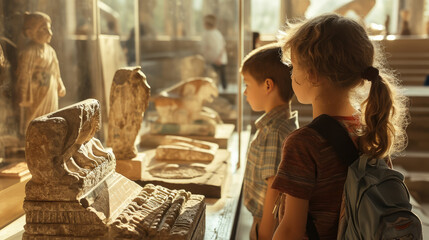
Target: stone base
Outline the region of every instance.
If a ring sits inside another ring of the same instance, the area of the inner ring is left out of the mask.
[[[142,152],[139,152],[137,156],[134,158],[130,160],[117,160],[116,163],[116,171],[129,179],[134,180],[139,180],[142,178],[143,170],[143,165],[146,158],[146,154]]]
[[[142,188],[132,181],[117,173],[113,172],[83,197],[74,201],[46,201],[24,200],[24,208],[26,215],[26,223],[23,239],[174,239],[202,239],[204,235],[205,215],[204,196],[192,194],[183,190],[172,190],[159,186],[147,185]]]
[[[235,124],[221,124],[216,126],[216,131],[214,136],[205,136],[187,135],[171,134],[173,135],[177,135],[194,139],[206,141],[216,143],[218,144],[220,148],[227,148],[229,139],[232,135],[235,128]],[[162,141],[167,134],[157,134],[147,133],[142,135],[140,141],[140,146],[144,148],[154,148],[158,146]]]
[[[199,161],[185,161],[159,160],[155,159],[155,150],[151,150],[147,151],[147,161],[145,161],[144,172],[141,181],[136,182],[143,186],[149,183],[163,186],[172,189],[184,189],[193,193],[203,195],[208,198],[220,198],[224,181],[226,177],[230,155],[228,150],[221,149],[216,152],[214,160],[210,162]]]

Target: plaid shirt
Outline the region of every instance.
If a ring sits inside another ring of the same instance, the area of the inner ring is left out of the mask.
[[[298,128],[298,115],[296,111],[292,112],[291,116],[289,116],[289,104],[276,107],[269,112],[262,115],[255,123],[257,130],[250,144],[247,154],[247,162],[245,171],[243,192],[244,196],[243,200],[244,204],[254,217],[262,218],[264,200],[267,188],[267,178],[275,176],[281,159],[282,147],[283,142],[287,135]]]

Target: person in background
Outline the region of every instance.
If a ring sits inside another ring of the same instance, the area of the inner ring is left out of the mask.
[[[244,94],[253,111],[264,112],[262,116],[257,119],[255,123],[257,130],[250,144],[247,154],[247,161],[244,178],[243,199],[243,203],[253,216],[253,222],[250,234],[250,239],[271,239],[275,228],[275,220],[272,213],[274,206],[274,200],[279,194],[277,190],[269,188],[275,176],[281,157],[281,152],[283,141],[288,134],[298,128],[298,117],[296,111],[291,112],[291,100],[294,94],[291,85],[290,68],[281,61],[281,50],[278,44],[269,44],[254,50],[247,55],[244,60],[240,70],[245,84],[245,89]]]
[[[216,17],[212,14],[204,16],[204,26],[205,30],[202,36],[201,48],[201,52],[207,63],[211,65],[217,73],[222,85],[224,91],[227,87],[227,82],[225,68],[226,68],[227,60],[226,43],[223,36],[220,32],[216,27]]]
[[[390,155],[405,149],[406,143],[406,128],[408,112],[405,106],[406,99],[396,85],[397,80],[391,72],[384,68],[380,58],[364,27],[355,21],[335,14],[329,14],[316,17],[299,24],[289,25],[288,34],[283,40],[283,56],[286,61],[290,57],[293,68],[292,77],[292,87],[300,103],[312,105],[314,122],[323,114],[329,115],[339,121],[346,129],[359,151],[375,159],[385,158],[388,165],[391,166]],[[284,144],[281,163],[271,187],[285,194],[284,212],[273,239],[302,239],[310,234],[306,231],[307,221],[313,222],[320,239],[337,239],[338,226],[342,218],[341,210],[343,190],[348,167],[337,155],[332,146],[312,128],[304,126],[289,135]]]

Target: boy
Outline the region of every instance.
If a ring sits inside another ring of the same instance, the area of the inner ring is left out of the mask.
[[[274,206],[271,202],[275,202],[278,192],[270,187],[276,173],[281,159],[282,143],[286,136],[293,131],[298,128],[297,111],[291,112],[290,107],[291,103],[291,99],[294,94],[292,88],[290,74],[291,68],[281,62],[281,49],[278,44],[269,44],[254,50],[247,55],[244,60],[240,71],[243,77],[246,88],[244,94],[253,111],[263,111],[265,112],[255,123],[257,130],[253,139],[250,144],[247,155],[247,161],[244,180],[243,199],[244,204],[252,214],[254,218],[250,234],[250,239],[271,239],[274,231],[274,218],[272,213]]]

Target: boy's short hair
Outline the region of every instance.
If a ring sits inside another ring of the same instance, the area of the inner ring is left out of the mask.
[[[249,74],[260,84],[264,82],[268,78],[272,79],[279,89],[279,93],[282,99],[287,102],[290,102],[294,94],[292,87],[291,78],[291,67],[282,62],[282,53],[280,45],[276,43],[271,43],[273,44],[268,44],[251,51],[244,59],[240,70],[241,74],[245,72]]]

